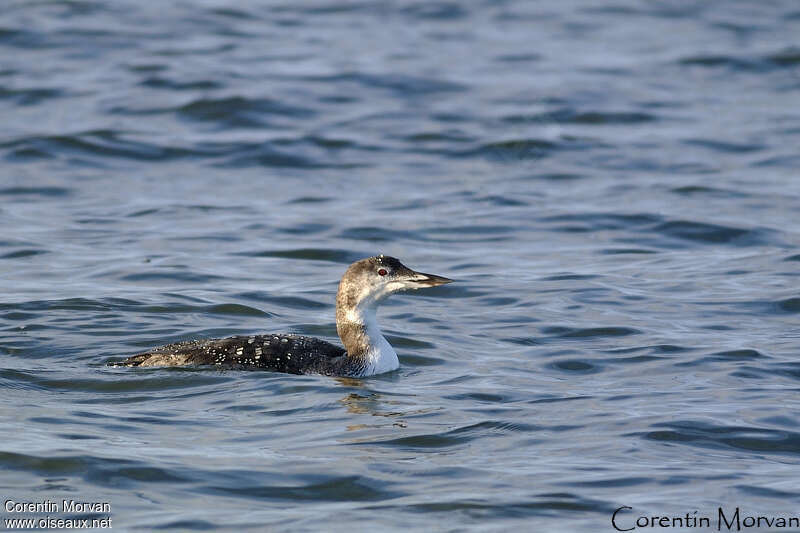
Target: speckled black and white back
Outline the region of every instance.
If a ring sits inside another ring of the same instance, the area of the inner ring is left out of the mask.
[[[131,357],[113,366],[159,367],[171,366],[208,365],[231,369],[241,369],[268,370],[285,373],[297,374],[358,375],[361,371],[357,362],[349,360],[343,348],[322,340],[305,336],[286,334],[238,336],[221,339],[190,341],[170,344]]]

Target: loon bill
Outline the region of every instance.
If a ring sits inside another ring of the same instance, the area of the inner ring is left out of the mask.
[[[376,308],[390,294],[406,290],[433,287],[452,282],[449,278],[412,271],[395,258],[381,255],[360,260],[350,265],[340,281],[336,301],[336,318],[337,332],[345,348],[315,338],[289,334],[270,334],[181,342],[158,347],[144,353],[134,355],[121,362],[111,362],[108,366],[152,367],[206,365],[237,369],[260,369],[284,373],[363,377],[395,370],[400,366],[397,354],[381,333],[376,320]]]

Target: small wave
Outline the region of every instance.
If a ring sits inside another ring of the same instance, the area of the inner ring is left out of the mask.
[[[468,17],[468,12],[463,5],[456,2],[450,2],[440,1],[438,2],[424,2],[412,4],[401,9],[401,13],[416,19],[427,20],[434,20],[451,21]]]
[[[304,222],[302,223],[274,229],[279,232],[291,235],[318,235],[326,232],[332,229],[332,225],[312,222]]]
[[[197,531],[209,531],[218,530],[225,527],[221,524],[216,524],[205,520],[196,519],[192,520],[182,520],[172,521],[161,524],[146,524],[147,529],[160,530]]]
[[[358,164],[350,162],[342,162],[330,157],[331,152],[340,149],[373,149],[331,139],[310,137],[262,143],[240,142],[199,143],[188,147],[160,144],[124,138],[122,132],[110,130],[94,130],[66,135],[44,136],[27,136],[0,143],[0,148],[8,149],[7,159],[26,160],[39,158],[70,157],[72,162],[96,165],[98,158],[111,160],[122,159],[161,162],[183,159],[202,159],[211,160],[214,166],[225,168],[235,168],[257,166],[305,168],[355,168]],[[307,153],[314,148],[320,157],[315,159]]]
[[[34,455],[5,452],[0,452],[0,465],[7,469],[34,472],[41,476],[48,478],[72,475],[84,476],[103,486],[111,486],[119,488],[135,486],[142,482],[184,482],[188,480],[183,477],[164,469],[145,465],[139,462],[120,458],[109,459],[90,455],[75,455],[48,457],[42,457]]]
[[[785,453],[796,455],[800,454],[800,436],[797,432],[748,426],[727,426],[695,421],[681,421],[681,422],[653,424],[653,428],[665,428],[634,434],[645,439],[660,442],[689,445],[717,449],[723,447],[753,452],[758,454]]]
[[[257,166],[308,169],[337,168],[354,168],[359,165],[352,163],[339,163],[332,161],[312,158],[308,155],[277,148],[273,145],[267,143],[256,146],[242,146],[227,157],[214,164],[222,168],[243,168]]]
[[[658,216],[645,213],[631,214],[603,213],[587,213],[583,214],[571,214],[547,216],[539,219],[543,223],[559,223],[568,224],[559,227],[551,228],[557,231],[577,232],[582,231],[603,231],[629,229],[657,223],[663,219]]]
[[[270,313],[257,308],[234,303],[195,305],[173,303],[162,305],[155,305],[138,301],[120,298],[109,298],[96,300],[81,298],[72,298],[63,300],[47,300],[31,301],[20,304],[0,304],[0,311],[7,310],[11,313],[29,312],[38,313],[28,318],[42,314],[52,314],[58,311],[82,311],[102,313],[107,313],[111,311],[145,313],[187,314],[207,314],[268,317],[274,315]]]
[[[24,386],[48,391],[77,392],[87,396],[86,403],[107,403],[121,395],[120,402],[130,401],[135,402],[136,398],[124,397],[124,393],[161,391],[165,393],[188,388],[192,389],[206,385],[218,386],[221,379],[217,376],[188,369],[191,376],[190,380],[175,379],[175,374],[186,373],[187,369],[180,368],[167,370],[168,374],[156,372],[140,373],[134,376],[123,371],[127,369],[111,370],[103,366],[104,374],[98,377],[77,379],[69,377],[54,377],[54,373],[7,370],[0,370],[0,378],[19,387]],[[124,373],[120,379],[108,379],[109,374]],[[62,349],[58,354],[64,354]]]
[[[403,509],[408,509],[414,512],[431,513],[448,513],[461,512],[470,516],[478,516],[490,519],[500,519],[507,520],[511,518],[537,517],[541,518],[556,516],[571,512],[590,512],[610,514],[614,511],[612,506],[578,498],[574,500],[569,499],[569,495],[559,494],[553,494],[542,498],[538,501],[504,501],[496,504],[473,500],[459,500],[409,504]]]
[[[511,399],[510,395],[484,392],[468,392],[452,395],[445,395],[444,398],[446,399],[462,401],[473,401],[482,404],[506,403],[513,400]]]
[[[749,349],[742,349],[738,350],[732,350],[713,353],[713,357],[721,361],[730,360],[735,361],[746,360],[750,360],[758,358],[764,358],[765,356],[757,350]]]
[[[400,496],[393,491],[389,490],[385,481],[381,482],[362,476],[351,476],[333,477],[319,481],[314,481],[300,485],[252,485],[253,472],[247,471],[237,475],[238,482],[232,486],[216,485],[201,489],[205,492],[237,496],[259,500],[298,501],[365,502],[382,501]]]
[[[424,434],[401,437],[387,440],[373,441],[362,441],[354,442],[355,445],[378,445],[399,448],[405,450],[428,451],[441,448],[447,448],[462,445],[474,440],[491,436],[498,436],[510,432],[528,432],[542,429],[537,426],[520,423],[510,423],[495,421],[484,421],[474,424],[465,426],[441,433]]]
[[[407,354],[400,357],[402,365],[407,365],[411,367],[443,366],[448,364],[448,362],[440,358],[415,355],[407,355]],[[389,341],[394,345],[395,345],[394,339],[398,338],[395,337]],[[431,347],[435,347],[430,343],[425,343]],[[401,345],[401,343],[397,343],[397,347]]]
[[[286,202],[291,205],[310,204],[314,204],[325,203],[333,201],[333,198],[329,197],[315,196],[303,196],[296,198]]]
[[[796,500],[800,494],[796,491],[786,491],[762,486],[740,485],[735,488],[743,493],[752,495],[758,498],[777,499]]]
[[[0,43],[6,46],[29,50],[34,49],[54,48],[58,46],[58,43],[52,41],[52,35],[48,32],[39,32],[28,29],[5,27],[0,27]]]
[[[600,276],[596,275],[585,275],[570,273],[564,273],[545,277],[540,279],[543,281],[572,281],[589,280],[596,279]]]
[[[459,132],[445,131],[436,131],[436,132],[415,133],[402,138],[409,143],[429,144],[436,143],[458,143],[473,142],[475,141],[474,137],[463,134]]]
[[[251,20],[256,17],[255,13],[252,11],[245,11],[240,8],[224,7],[210,8],[208,12],[213,15],[227,18],[231,18],[239,20]]]
[[[715,244],[734,244],[738,246],[752,246],[770,244],[774,244],[774,237],[775,233],[769,230],[760,228],[741,228],[719,224],[681,220],[670,220],[657,225],[652,230],[657,233],[669,238],[698,243]]]
[[[235,294],[237,297],[267,303],[272,303],[277,305],[295,309],[323,309],[328,307],[328,305],[311,299],[299,297],[285,296],[277,296],[261,291],[252,291]]]
[[[227,128],[244,127],[262,127],[267,124],[263,117],[273,115],[300,118],[307,118],[316,114],[313,110],[290,105],[272,99],[264,98],[229,97],[217,99],[197,99],[174,110],[181,116],[193,120],[216,122]]]
[[[60,476],[77,473],[84,473],[88,468],[89,464],[92,460],[84,456],[44,457],[39,457],[34,455],[6,452],[0,451],[0,464],[4,469],[30,471],[36,472],[37,474],[49,477],[54,476]],[[104,460],[98,459],[99,463]]]
[[[684,144],[706,148],[716,152],[729,153],[735,154],[755,152],[764,150],[766,147],[761,144],[751,144],[735,143],[710,139],[690,139],[683,141]]]
[[[777,302],[777,307],[781,312],[793,314],[800,313],[800,297],[796,297],[794,298],[790,298]]]
[[[705,67],[712,68],[724,67],[734,71],[759,72],[794,67],[800,63],[800,48],[790,47],[778,51],[758,56],[709,55],[703,55],[689,56],[678,61],[680,65]]]
[[[630,111],[626,112],[596,111],[579,111],[567,108],[530,115],[509,115],[503,118],[505,122],[513,124],[542,123],[593,125],[631,125],[659,121],[659,117],[650,113]]]
[[[765,55],[764,59],[780,67],[793,67],[800,64],[800,48],[792,47],[774,53]]]
[[[542,328],[542,333],[551,336],[561,338],[582,338],[605,337],[614,337],[634,335],[642,333],[634,328],[622,327],[606,327],[584,328],[576,328],[556,326]]]
[[[562,371],[573,373],[587,374],[599,372],[601,368],[594,364],[586,361],[578,360],[565,360],[551,363],[550,367]]]
[[[638,347],[620,349],[614,350],[617,352],[632,352],[642,350],[646,351],[648,353],[669,355],[670,354],[675,354],[687,352],[692,350],[692,348],[677,345],[665,344],[660,344],[656,345],[650,345]]]
[[[791,153],[787,155],[780,155],[753,162],[751,166],[758,168],[763,167],[778,167],[796,169],[800,164],[800,157],[794,153]]]
[[[658,253],[658,251],[649,249],[639,248],[607,248],[599,251],[598,253],[608,255],[640,254],[653,254]]]
[[[157,305],[145,305],[137,306],[136,311],[146,313],[191,314],[213,314],[220,315],[249,316],[270,317],[274,316],[273,314],[259,309],[239,304],[229,303],[201,306],[196,306],[181,304]]]
[[[212,213],[216,211],[228,211],[231,209],[239,209],[243,210],[247,208],[246,206],[219,206],[204,204],[172,204],[167,206],[150,208],[138,210],[123,215],[130,218],[146,217],[155,214],[159,214],[174,213],[178,211],[185,211],[190,212],[195,211],[203,213]],[[181,238],[181,240],[202,239],[211,239],[214,237],[206,236],[201,236],[197,237],[187,237]]]
[[[516,345],[525,346],[536,346],[544,344],[544,340],[541,340],[534,337],[509,337],[498,339],[504,342],[508,342]]]
[[[577,486],[586,487],[614,488],[625,487],[632,487],[650,483],[652,479],[648,477],[613,477],[600,480],[581,481],[575,482],[569,482],[569,485],[573,485]]]
[[[540,54],[532,53],[516,53],[514,54],[505,54],[497,56],[494,59],[497,61],[507,63],[534,62],[542,59],[542,57]]]
[[[564,223],[559,226],[552,226],[550,230],[574,233],[616,230],[634,232],[642,234],[655,234],[659,240],[626,238],[626,242],[633,242],[644,245],[671,248],[684,243],[715,244],[729,244],[739,246],[752,246],[781,243],[776,231],[766,228],[745,228],[712,223],[687,220],[671,220],[660,216],[645,213],[625,215],[609,213],[588,213],[577,215],[559,215],[543,217],[539,220],[544,223]],[[697,189],[693,187],[676,189],[681,194],[711,191],[704,188]]]
[[[451,152],[453,156],[462,157],[472,157],[479,156],[486,157],[490,159],[510,160],[539,159],[545,157],[558,148],[558,144],[551,141],[540,139],[511,139],[513,140],[500,141],[483,144],[477,147],[468,150]]]
[[[159,76],[151,76],[140,82],[140,85],[151,88],[168,89],[177,91],[200,90],[209,90],[221,88],[223,86],[218,82],[211,80],[181,81],[172,80],[168,78]]]
[[[439,233],[442,234],[472,235],[490,235],[512,233],[518,229],[513,226],[509,226],[490,224],[474,224],[472,225],[448,226],[440,226],[422,229],[420,233],[427,234]]]
[[[720,188],[698,185],[687,185],[670,189],[670,191],[676,194],[689,197],[694,196],[705,196],[727,198],[742,198],[746,196],[745,194],[730,190]]]
[[[340,238],[371,242],[386,242],[414,240],[429,240],[420,233],[409,231],[394,230],[382,227],[364,226],[366,227],[354,227],[344,230],[339,236]]]
[[[745,229],[736,228],[713,224],[701,223],[689,221],[668,221],[656,227],[655,231],[662,233],[671,237],[688,240],[704,242],[725,243],[741,238],[748,233]]]
[[[460,92],[466,90],[466,85],[430,77],[419,77],[401,74],[379,74],[359,72],[344,72],[338,74],[318,76],[305,76],[299,77],[305,81],[332,83],[348,82],[357,84],[367,88],[388,89],[401,95],[406,98],[415,95],[423,95],[446,92]]]
[[[49,252],[45,250],[35,249],[22,249],[24,250],[19,250],[0,255],[0,259],[20,259],[48,253]]]
[[[767,357],[759,351],[751,349],[741,349],[737,350],[732,350],[717,352],[707,356],[697,358],[690,361],[680,362],[675,365],[679,367],[686,367],[703,366],[709,363],[722,362],[745,362],[752,361],[756,359],[763,359]]]
[[[172,283],[179,281],[198,285],[203,284],[209,284],[215,281],[225,279],[221,276],[213,274],[186,271],[179,269],[172,268],[156,271],[151,271],[137,272],[123,275],[118,278],[122,281],[131,282],[140,282],[144,281],[153,282],[167,282]]]
[[[122,139],[120,133],[112,130],[95,130],[67,135],[41,136],[33,136],[25,137],[0,144],[0,148],[12,149],[11,158],[52,157],[60,155],[75,156],[93,156],[154,161],[164,161],[203,154],[194,150],[169,146],[162,146],[145,142]]]
[[[535,174],[529,177],[524,178],[527,179],[532,179],[549,181],[556,182],[566,182],[579,180],[587,178],[585,176],[580,174],[572,173],[544,173],[540,174]]]
[[[477,197],[474,200],[475,202],[484,203],[501,207],[525,207],[530,205],[529,203],[519,198],[512,197],[509,195],[494,194],[485,196]]]
[[[756,71],[766,69],[766,64],[750,58],[744,58],[726,55],[695,55],[683,58],[678,61],[679,65],[688,66],[695,66],[712,68],[719,67],[726,67],[735,70],[749,71],[756,70]]]
[[[22,196],[64,197],[68,196],[74,193],[72,189],[64,187],[52,186],[35,187],[18,186],[12,187],[0,188],[0,196],[11,196],[15,197]]]
[[[270,257],[333,262],[343,264],[349,264],[361,258],[362,256],[349,250],[337,249],[303,248],[298,249],[271,250],[242,252],[236,255],[254,257]]]
[[[773,364],[768,367],[756,368],[748,369],[753,372],[754,375],[759,375],[764,376],[770,379],[776,374],[788,377],[794,380],[800,380],[800,363],[792,362],[787,363]]]
[[[132,300],[118,299],[99,300],[83,298],[65,298],[67,299],[43,300],[34,300],[21,303],[0,303],[0,310],[13,310],[50,311],[61,310],[74,311],[78,310],[93,311],[106,311],[110,309],[115,305],[134,305],[138,303]]]
[[[16,105],[21,106],[32,106],[46,100],[59,98],[65,95],[64,91],[50,88],[9,89],[4,87],[0,87],[0,99],[4,99],[13,100]]]

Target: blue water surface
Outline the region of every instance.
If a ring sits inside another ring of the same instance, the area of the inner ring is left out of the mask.
[[[626,505],[619,524],[630,528],[636,516],[731,515],[798,516],[800,459],[800,5],[792,1],[403,1],[4,0],[0,12],[0,490],[3,502],[106,502],[111,511],[8,512],[2,518],[112,519],[117,531],[612,531],[612,512]],[[452,285],[391,298],[378,316],[401,360],[400,371],[363,380],[214,369],[109,369],[105,363],[169,341],[288,331],[337,341],[334,316],[335,285],[349,262],[378,253],[392,254],[413,268],[454,278]]]

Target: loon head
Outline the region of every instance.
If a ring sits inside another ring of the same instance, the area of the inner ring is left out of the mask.
[[[432,287],[452,282],[452,280],[441,276],[423,273],[411,270],[394,257],[381,255],[360,260],[350,265],[341,280],[337,297],[337,307],[341,306],[346,309],[367,308],[373,308],[392,293],[408,290]]]
[[[336,318],[337,332],[345,347],[348,356],[352,361],[357,361],[362,375],[370,375],[396,369],[399,365],[398,356],[381,333],[376,321],[376,308],[381,301],[393,293],[406,290],[438,286],[453,281],[445,277],[413,271],[401,263],[395,258],[381,255],[360,260],[352,264],[344,274],[339,285],[336,304]]]

